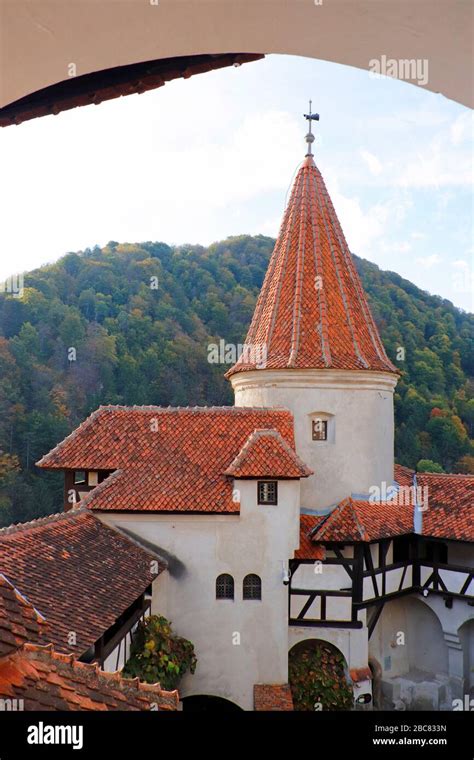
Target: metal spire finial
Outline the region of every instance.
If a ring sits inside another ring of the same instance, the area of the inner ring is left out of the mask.
[[[309,113],[304,115],[305,119],[309,120],[309,130],[305,138],[308,145],[308,150],[306,154],[306,157],[313,155],[312,150],[312,143],[314,142],[315,138],[312,132],[312,121],[319,121],[319,114],[316,113],[312,114],[312,102],[310,99],[309,104]]]

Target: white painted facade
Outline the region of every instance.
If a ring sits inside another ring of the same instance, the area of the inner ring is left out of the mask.
[[[288,609],[288,591],[283,582],[283,574],[299,542],[300,485],[298,480],[279,481],[278,505],[257,505],[257,480],[235,480],[235,488],[240,491],[240,515],[170,514],[100,514],[104,521],[133,532],[171,556],[167,577],[153,589],[152,613],[165,615],[172,623],[174,632],[193,641],[199,664],[194,675],[186,675],[180,685],[180,696],[203,695],[220,696],[247,710],[253,709],[253,686],[257,683],[286,683],[288,679],[289,628],[287,623]],[[242,600],[242,583],[246,574],[257,574],[262,580],[262,600]],[[215,578],[223,573],[229,573],[235,579],[235,600],[216,599]]]

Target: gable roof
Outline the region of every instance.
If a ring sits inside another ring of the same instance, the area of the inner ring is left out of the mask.
[[[37,642],[48,643],[49,626],[46,621],[19,591],[10,583],[6,577],[0,574],[0,657],[17,649],[27,642]]]
[[[328,515],[323,517],[306,515],[301,529],[306,535],[306,540],[313,542],[366,542],[414,532],[415,492],[406,490],[387,501],[371,501],[367,499],[346,498]],[[426,494],[426,509],[422,511],[422,536],[463,541],[474,541],[474,476],[427,473],[417,473],[417,485],[421,497]],[[399,485],[407,489],[412,489],[414,471],[395,464],[395,476]]]
[[[106,406],[98,409],[69,436],[38,462],[38,466],[57,469],[117,470],[84,498],[82,504],[93,510],[106,511],[125,511],[239,513],[239,504],[233,500],[233,483],[226,471],[256,429],[271,429],[279,433],[288,447],[294,451],[293,418],[289,410],[228,407],[180,408]],[[272,462],[277,473],[279,465],[273,456]]]
[[[75,653],[81,657],[128,607],[140,597],[165,566],[158,558],[101,521],[85,509],[78,509],[0,530],[0,571],[49,623],[48,642],[52,642],[59,651]],[[72,631],[76,636],[76,645],[71,645],[69,635]]]
[[[239,478],[271,477],[278,478],[298,478],[307,477],[314,473],[302,461],[277,430],[254,430],[249,437],[235,459],[226,470],[224,474]]]
[[[52,645],[43,647],[26,643],[21,648],[0,659],[0,698],[24,699],[24,710],[40,711],[45,710],[76,710],[80,711],[95,710],[107,711],[114,710],[174,710],[178,708],[179,697],[177,691],[169,692],[162,690],[158,684],[150,685],[136,679],[126,679],[118,673],[108,673],[101,670],[97,663],[89,664],[78,662],[74,656],[61,654],[54,651]]]
[[[397,535],[402,535],[413,531],[413,505],[400,505],[387,502],[372,502],[368,500],[357,500],[349,497],[341,502],[328,516],[314,520],[312,540],[327,542],[342,542],[346,541],[355,542],[365,542]]]
[[[307,369],[375,370],[398,373],[387,356],[374,321],[349,249],[322,177],[312,158],[308,155],[298,171],[245,343],[249,348],[228,372],[227,377],[239,371],[292,368]]]

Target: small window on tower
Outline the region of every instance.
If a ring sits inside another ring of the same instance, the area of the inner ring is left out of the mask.
[[[312,440],[327,441],[327,431],[328,421],[324,420],[318,418],[313,420],[312,421]]]
[[[277,481],[258,481],[258,504],[263,504],[276,505],[277,503],[278,492],[277,487]]]

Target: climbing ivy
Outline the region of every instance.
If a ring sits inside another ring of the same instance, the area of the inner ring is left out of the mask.
[[[152,615],[139,622],[133,641],[131,649],[131,655],[123,671],[123,675],[127,677],[138,677],[142,680],[149,683],[159,683],[163,689],[172,690],[176,688],[182,676],[189,670],[192,675],[195,671],[197,660],[192,643],[186,639],[172,633],[170,622],[163,616]]]
[[[300,711],[328,710],[335,711],[353,709],[353,696],[352,689],[346,678],[343,655],[336,651],[329,645],[318,641],[317,645],[312,644],[305,648],[296,647],[289,654],[289,680],[293,698],[294,709]]]

